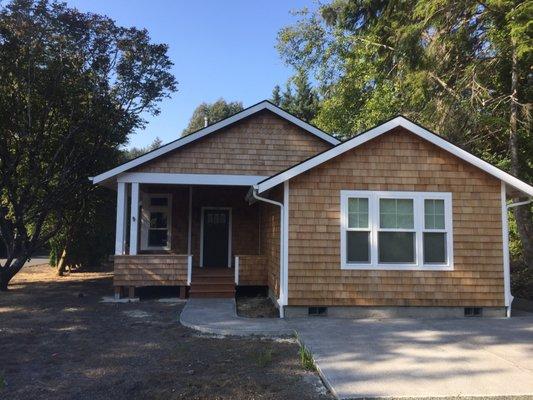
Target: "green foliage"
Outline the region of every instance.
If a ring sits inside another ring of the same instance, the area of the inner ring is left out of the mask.
[[[176,89],[176,81],[169,71],[172,65],[167,55],[167,45],[153,44],[146,30],[119,27],[109,18],[94,14],[84,14],[61,3],[47,1],[13,0],[0,9],[0,234],[7,249],[8,262],[0,268],[0,289],[4,289],[11,278],[20,268],[23,262],[57,235],[70,236],[70,225],[94,217],[82,213],[97,209],[85,204],[89,201],[99,203],[97,191],[88,178],[115,165],[120,158],[120,146],[127,142],[128,134],[145,125],[142,115],[159,113],[158,103]]]
[[[148,146],[140,148],[134,147],[127,149],[123,152],[123,156],[125,159],[125,161],[128,161],[138,157],[144,154],[154,150],[162,146],[162,140],[158,137],[156,137],[152,143]]]
[[[512,262],[511,269],[511,293],[516,297],[526,299],[533,300],[533,271],[531,268],[527,268],[526,264],[520,261]]]
[[[533,181],[533,136],[531,112],[532,95],[531,72],[533,58],[532,29],[533,2],[521,0],[491,0],[484,3],[452,0],[419,0],[412,2],[400,1],[335,0],[320,5],[316,12],[300,11],[296,23],[279,31],[277,47],[282,58],[299,73],[314,74],[322,102],[314,121],[316,125],[345,139],[397,114],[404,114],[486,160],[517,175],[527,182]],[[532,249],[532,212],[524,212],[518,221],[521,243]],[[511,247],[515,258],[521,253],[516,240]]]
[[[213,124],[221,120],[231,116],[243,110],[242,102],[227,102],[222,98],[211,104],[206,103],[202,103],[195,109],[187,127],[182,131],[182,136],[185,136],[205,127],[206,123],[209,125]]]
[[[312,354],[308,348],[300,342],[298,353],[302,367],[307,370],[311,371],[315,371],[316,367],[313,359]]]
[[[0,391],[4,390],[7,385],[6,380],[3,373],[0,373]]]
[[[282,94],[278,85],[274,87],[271,101],[278,106],[301,119],[307,121],[311,122],[315,117],[319,108],[319,97],[317,92],[311,85],[308,79],[308,75],[303,71],[301,71],[289,80],[283,93]],[[293,88],[295,93],[293,95]]]

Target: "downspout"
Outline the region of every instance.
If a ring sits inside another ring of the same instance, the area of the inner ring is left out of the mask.
[[[529,204],[533,202],[533,198],[524,201],[508,204],[507,202],[505,182],[501,182],[502,218],[502,224],[504,248],[504,273],[505,299],[506,313],[507,317],[511,317],[511,307],[513,299],[510,286],[510,265],[509,242],[508,215],[508,211],[512,208]]]
[[[280,278],[279,284],[280,288],[280,295],[278,300],[277,300],[280,312],[280,317],[284,319],[285,292],[284,294],[284,273],[283,269],[284,263],[284,231],[283,227],[284,215],[284,205],[283,203],[266,198],[262,197],[257,194],[257,188],[254,186],[251,191],[252,197],[258,201],[260,201],[275,205],[280,207],[280,270],[279,274]]]

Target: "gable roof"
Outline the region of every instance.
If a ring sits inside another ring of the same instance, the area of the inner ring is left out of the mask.
[[[528,184],[479,158],[455,145],[436,134],[422,127],[402,116],[398,116],[354,137],[336,146],[266,179],[253,186],[259,194],[279,184],[311,169],[335,157],[359,146],[397,127],[402,127],[408,130],[412,133],[451,153],[457,157],[479,168],[529,196],[533,196],[533,186]]]
[[[100,183],[128,170],[138,166],[172,151],[211,134],[215,133],[219,130],[250,116],[264,110],[268,110],[282,118],[298,126],[306,131],[331,144],[336,145],[340,143],[338,139],[306,122],[283,110],[267,100],[264,100],[229,117],[186,136],[178,139],[105,172],[92,178],[94,184]]]

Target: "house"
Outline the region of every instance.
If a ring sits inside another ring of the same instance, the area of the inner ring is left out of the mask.
[[[301,316],[315,313],[336,316],[380,316],[395,315],[458,316],[481,313],[486,316],[505,316],[511,306],[507,222],[507,199],[511,196],[533,197],[532,186],[470,154],[401,115],[341,143],[337,139],[265,101],[92,178],[94,182],[117,190],[116,250],[114,283],[117,295],[144,286],[178,286],[183,297],[234,297],[235,286],[266,286],[283,316]]]

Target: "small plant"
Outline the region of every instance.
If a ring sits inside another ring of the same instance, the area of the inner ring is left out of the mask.
[[[294,335],[296,339],[299,344],[299,348],[298,352],[300,359],[301,365],[302,365],[304,369],[311,371],[316,371],[316,367],[313,359],[311,351],[306,347],[300,339],[297,333],[295,331]]]
[[[0,373],[0,391],[2,391],[7,385],[4,375],[1,371]]]
[[[256,361],[257,365],[263,368],[270,364],[272,361],[273,350],[270,348],[267,349],[259,352],[257,356],[256,357]]]

